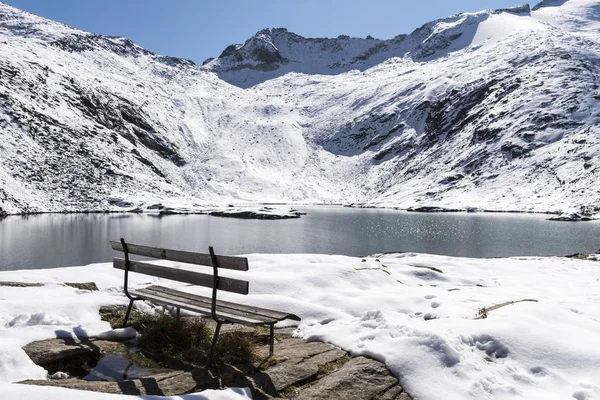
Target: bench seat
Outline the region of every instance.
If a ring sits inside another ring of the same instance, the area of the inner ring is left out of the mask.
[[[212,298],[188,293],[158,285],[153,285],[143,289],[131,290],[128,292],[132,295],[159,304],[172,306],[205,315],[211,315],[211,308]],[[219,300],[216,300],[216,312],[218,317],[233,322],[247,325],[264,326],[273,324],[286,319],[298,321],[302,320],[297,316],[292,314]]]

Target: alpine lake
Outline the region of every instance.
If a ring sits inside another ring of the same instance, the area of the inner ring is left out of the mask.
[[[212,245],[217,253],[237,255],[256,253],[310,253],[361,256],[391,252],[414,252],[466,257],[563,256],[578,253],[594,253],[600,251],[600,221],[574,222],[549,221],[547,214],[493,213],[418,213],[387,209],[365,209],[334,206],[295,207],[306,214],[297,219],[267,220],[226,218],[204,215],[161,215],[126,213],[75,214],[44,214],[24,216],[10,216],[0,221],[0,270],[34,269],[84,265],[110,261],[115,254],[108,241],[123,238],[132,243],[194,251],[207,252]]]

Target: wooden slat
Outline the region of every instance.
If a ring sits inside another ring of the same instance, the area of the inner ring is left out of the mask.
[[[221,300],[217,300],[217,306],[218,308],[231,313],[242,312],[260,319],[279,321],[286,319],[290,319],[300,321],[301,319],[296,315],[258,307],[229,302]],[[180,291],[162,286],[157,285],[152,285],[142,290],[161,293],[168,295],[171,295],[186,299],[202,302],[207,302],[209,309],[211,304],[211,298]]]
[[[130,271],[149,275],[161,278],[168,279],[211,288],[213,287],[213,276],[210,274],[206,274],[185,270],[162,266],[140,261],[130,261]],[[220,277],[217,289],[242,294],[248,294],[249,286],[247,281],[224,277]],[[125,260],[121,258],[113,258],[113,264],[114,268],[125,270]]]
[[[153,291],[146,289],[142,289],[134,291],[136,295],[153,300],[151,301],[158,300],[174,305],[179,304],[185,304],[198,310],[203,313],[210,314],[211,312],[210,298],[208,303],[206,302],[206,298],[195,299],[193,300],[179,296]],[[227,309],[217,309],[217,315],[224,318],[230,319],[234,317],[247,323],[254,324],[258,324],[273,323],[277,321],[273,319],[257,316],[237,310]]]
[[[146,295],[152,295],[175,301],[179,301],[185,303],[189,303],[199,307],[204,307],[210,311],[211,305],[211,298],[200,296],[184,296],[183,292],[174,291],[169,293],[162,291],[157,291],[150,288],[146,288],[144,289],[136,290],[136,292]],[[264,322],[277,322],[276,319],[257,314],[250,313],[245,311],[230,307],[226,307],[218,306],[217,309],[219,314],[226,313],[230,315],[238,315],[246,318]]]
[[[127,243],[129,253],[148,257],[168,260],[199,265],[212,266],[211,254],[161,248],[147,246]],[[244,271],[249,270],[247,258],[221,255],[217,255],[217,260],[219,268]],[[117,251],[123,251],[122,244],[118,241],[111,241],[111,247]]]
[[[191,311],[200,313],[206,315],[210,315],[211,313],[210,307],[206,309],[204,303],[196,303],[188,300],[182,301],[169,298],[157,293],[147,293],[139,291],[131,291],[130,293],[135,296],[139,296],[141,298],[146,299],[159,304],[169,305]],[[267,322],[260,320],[237,315],[230,314],[225,312],[219,312],[218,316],[229,321],[249,325],[265,325]]]

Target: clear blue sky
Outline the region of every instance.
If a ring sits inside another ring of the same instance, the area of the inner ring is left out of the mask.
[[[102,34],[127,37],[143,47],[160,54],[188,58],[199,64],[207,58],[218,56],[225,47],[234,43],[242,43],[262,28],[282,27],[306,37],[336,37],[341,34],[359,37],[371,35],[377,38],[388,39],[402,33],[409,33],[426,22],[462,11],[478,11],[490,8],[499,8],[523,4],[520,0],[3,0],[8,4],[26,11],[84,30]]]

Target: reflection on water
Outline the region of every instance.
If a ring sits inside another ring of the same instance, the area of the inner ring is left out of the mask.
[[[83,378],[84,380],[91,381],[115,381],[139,378],[151,375],[151,372],[136,365],[130,361],[129,361],[120,353],[111,353],[104,356],[100,359],[95,367],[91,369],[90,373]]]
[[[487,257],[541,255],[564,255],[580,252],[593,253],[600,249],[600,221],[578,223],[547,221],[545,215],[456,213],[430,214],[378,209],[352,209],[340,207],[307,207],[299,209],[308,213],[300,219],[269,221],[211,217],[204,215],[170,215],[162,217],[138,214],[50,214],[25,217],[8,217],[0,222],[0,270],[6,270],[68,266],[110,261],[114,254],[107,242],[124,237],[128,241],[145,244],[206,252],[209,245],[214,246],[217,252],[232,254],[265,253],[316,253],[358,256],[384,252],[417,252],[472,257]]]

